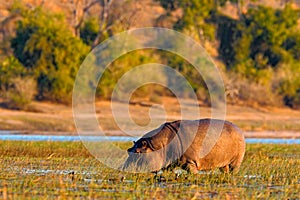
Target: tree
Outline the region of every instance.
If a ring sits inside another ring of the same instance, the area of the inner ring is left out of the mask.
[[[297,12],[288,5],[282,10],[276,10],[272,8],[260,6],[250,9],[238,26],[240,34],[239,39],[234,43],[235,60],[234,67],[237,71],[245,76],[255,78],[253,79],[259,78],[259,74],[264,71],[264,72],[269,71],[269,68],[276,68],[280,63],[284,61],[286,53],[287,53],[284,45],[290,36],[290,34],[296,31],[297,25]]]
[[[103,35],[108,35],[110,36],[117,32],[128,30],[131,26],[134,20],[134,17],[136,14],[140,9],[133,5],[137,3],[131,0],[124,1],[122,0],[98,0],[98,4],[100,5],[101,9],[101,11],[98,18],[98,24],[99,30],[93,42],[92,47],[93,48],[100,43],[102,38],[103,38]]]
[[[80,37],[80,29],[81,27],[84,22],[86,16],[93,7],[98,4],[99,0],[72,0],[68,2],[65,4],[69,9],[71,13],[71,17],[72,21],[71,22],[74,33],[77,37]]]
[[[16,37],[12,39],[11,46],[16,57],[25,67],[28,71],[33,74],[37,81],[38,89],[38,97],[41,99],[48,99],[66,103],[71,101],[71,94],[76,73],[84,57],[87,53],[89,49],[81,40],[73,36],[70,30],[66,28],[64,18],[62,15],[57,15],[46,13],[39,7],[38,7],[33,10],[22,9],[22,20],[19,21],[17,28]]]
[[[80,30],[80,36],[84,43],[90,46],[92,46],[100,30],[100,28],[98,22],[96,18],[90,18],[86,20],[85,21],[83,25]],[[106,38],[107,36],[108,35],[103,35],[103,38]]]
[[[210,21],[215,8],[215,4],[213,0],[206,0],[202,1],[196,0],[160,0],[160,4],[169,12],[179,9],[181,9],[183,13],[182,18],[178,20],[174,26],[175,29],[185,32],[186,31],[192,36],[194,35],[197,40],[203,44],[205,40],[213,40],[215,35],[215,31],[214,26]]]
[[[300,75],[299,64],[300,60],[299,57],[300,37],[298,31],[298,12],[292,8],[290,4],[288,4],[282,9],[275,9],[268,7],[259,6],[256,8],[251,8],[238,23],[237,28],[237,41],[232,45],[234,50],[233,56],[234,62],[229,63],[228,69],[232,69],[245,78],[263,86],[268,88],[268,90],[281,96],[285,104],[294,107],[300,103],[300,81],[299,83]]]

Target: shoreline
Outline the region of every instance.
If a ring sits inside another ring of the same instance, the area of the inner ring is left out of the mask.
[[[64,105],[45,102],[32,102],[31,106],[36,111],[21,111],[4,109],[0,107],[0,134],[5,132],[10,134],[39,135],[78,135],[76,131],[76,125],[74,119],[72,107]],[[231,122],[240,128],[245,134],[245,138],[300,138],[300,110],[293,110],[289,108],[267,107],[260,107],[256,108],[247,106],[227,105],[226,120]],[[138,129],[143,129],[150,121],[150,110],[157,109],[154,111],[158,112],[157,107],[150,108],[150,107],[138,105],[129,105],[129,111],[128,115],[119,117],[123,124],[118,125],[112,112],[111,102],[107,101],[97,101],[95,104],[96,118],[98,120],[99,126],[107,136],[140,136],[147,131],[140,130],[131,132],[127,134],[123,133],[119,127],[125,128],[128,130],[133,130],[137,128],[127,124],[126,119],[130,119],[140,126]],[[181,114],[180,107],[175,98],[163,98],[161,105],[166,114],[160,114],[154,116],[163,123],[164,120],[171,121],[181,119]],[[211,107],[200,107],[199,118],[211,118]],[[190,105],[185,109],[194,109],[194,106]],[[99,135],[99,133],[87,133],[87,135]],[[118,106],[126,106],[120,103]]]
[[[270,138],[295,139],[299,139],[300,137],[300,132],[292,131],[243,131],[245,138]],[[0,135],[29,135],[27,136],[35,135],[52,136],[50,135],[57,136],[79,136],[77,132],[63,132],[43,131],[22,131],[14,130],[16,131],[8,130],[0,130]],[[127,134],[121,131],[116,130],[112,130],[110,131],[104,131],[104,136],[121,136],[119,137],[126,136],[139,137],[145,133],[135,131],[129,134]],[[92,132],[84,134],[81,135],[84,136],[103,136],[98,133]]]

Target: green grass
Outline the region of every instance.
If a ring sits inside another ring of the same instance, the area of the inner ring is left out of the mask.
[[[54,199],[59,198],[64,199],[73,198],[130,199],[206,199],[210,198],[217,199],[294,199],[299,198],[300,194],[300,145],[272,145],[254,144],[248,145],[244,161],[239,173],[235,175],[222,174],[217,170],[196,175],[184,174],[177,176],[171,172],[163,172],[163,179],[152,174],[130,174],[111,169],[102,164],[93,157],[89,153],[80,142],[24,142],[0,141],[0,198],[15,199]],[[118,143],[124,148],[128,147],[131,143]]]
[[[299,131],[300,129],[300,125],[299,120],[255,120],[251,119],[253,120],[232,120],[233,124],[234,123],[242,129],[242,130],[247,131],[260,131],[264,130],[275,131]]]

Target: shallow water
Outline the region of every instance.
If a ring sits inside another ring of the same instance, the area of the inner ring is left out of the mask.
[[[6,140],[25,141],[83,141],[100,141],[98,142],[105,141],[123,142],[136,140],[138,139],[137,137],[117,136],[73,136],[67,135],[69,136],[57,135],[20,135],[4,134],[0,134],[0,140]]]
[[[300,138],[288,138],[290,139],[282,138],[246,138],[246,143],[256,143],[273,144],[300,144]]]
[[[103,141],[122,142],[135,141],[139,139],[139,137],[125,136],[89,136],[67,135],[41,135],[19,134],[14,133],[16,132],[9,131],[0,131],[0,140],[23,141],[77,141],[96,141],[100,142]],[[300,144],[300,138],[246,138],[246,143],[254,143],[275,144]]]
[[[103,141],[124,142],[137,140],[139,139],[138,137],[120,136],[72,136],[50,135],[22,135],[4,134],[0,134],[0,140],[4,140],[25,141],[76,141],[99,141],[99,142]],[[291,139],[279,138],[246,138],[246,143],[254,143],[275,144],[300,144],[300,138]]]

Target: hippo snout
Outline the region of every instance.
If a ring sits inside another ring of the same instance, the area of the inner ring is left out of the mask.
[[[130,153],[134,153],[135,152],[135,148],[133,147],[127,149],[128,155]]]

